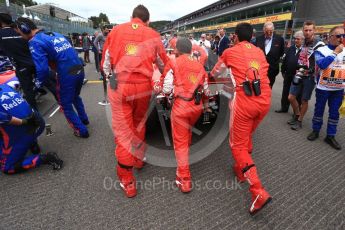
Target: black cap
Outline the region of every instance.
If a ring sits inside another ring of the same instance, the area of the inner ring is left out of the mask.
[[[188,54],[191,53],[192,49],[192,44],[190,40],[186,38],[178,38],[176,45],[176,47],[179,52]]]

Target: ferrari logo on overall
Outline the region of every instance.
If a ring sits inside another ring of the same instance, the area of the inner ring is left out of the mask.
[[[197,77],[193,74],[192,74],[188,76],[189,81],[193,84],[196,84],[197,82]]]
[[[137,24],[132,24],[132,27],[134,30],[138,29],[139,25]]]
[[[249,49],[251,49],[253,47],[249,44],[244,45]]]
[[[260,66],[260,64],[256,61],[254,60],[249,62],[250,67],[255,68],[253,69],[259,70]]]
[[[133,44],[127,44],[125,48],[126,54],[127,55],[132,56],[137,54],[138,50],[138,49],[137,45]]]

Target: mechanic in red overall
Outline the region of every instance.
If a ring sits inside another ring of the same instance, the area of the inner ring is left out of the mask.
[[[192,50],[192,44],[188,38],[178,38],[176,45],[176,59],[171,59],[165,67],[160,81],[162,85],[162,90],[164,94],[169,95],[173,92],[174,100],[171,116],[172,133],[175,153],[177,162],[176,179],[176,184],[182,192],[190,192],[192,187],[190,170],[189,165],[189,148],[192,138],[192,128],[200,116],[203,110],[203,106],[201,101],[203,93],[208,94],[208,76],[202,64],[200,64],[198,60],[193,57]]]
[[[268,68],[269,67],[264,54],[260,49],[250,43],[253,30],[252,26],[248,23],[241,23],[236,26],[235,33],[235,46],[225,50],[210,75],[216,77],[226,68],[230,69],[232,80],[235,86],[234,98],[229,102],[230,112],[230,135],[229,139],[231,151],[235,162],[233,169],[237,178],[240,182],[247,180],[250,185],[249,191],[252,193],[252,201],[249,212],[253,215],[265,206],[271,199],[269,193],[263,188],[258,175],[256,167],[251,156],[253,146],[252,141],[252,136],[255,130],[269,111],[271,102],[271,91],[267,74]]]
[[[144,5],[138,5],[133,11],[132,17],[131,21],[114,27],[107,37],[105,59],[103,65],[103,70],[107,77],[113,69],[114,74],[109,80],[108,98],[111,104],[112,114],[112,125],[115,137],[116,148],[115,153],[117,160],[117,174],[121,185],[127,197],[133,197],[137,194],[136,181],[133,172],[133,166],[140,169],[143,165],[143,160],[145,149],[145,118],[152,92],[152,85],[153,65],[159,58],[161,63],[166,63],[168,59],[159,34],[148,26],[150,13]]]

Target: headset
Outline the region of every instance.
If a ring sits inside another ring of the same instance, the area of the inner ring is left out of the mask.
[[[16,19],[15,23],[18,29],[25,34],[30,34],[32,30],[29,25],[24,22],[21,22],[17,20]]]

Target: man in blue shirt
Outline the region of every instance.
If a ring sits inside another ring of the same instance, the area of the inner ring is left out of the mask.
[[[59,103],[69,124],[74,130],[74,134],[79,137],[85,138],[89,137],[87,126],[89,122],[80,94],[85,74],[84,73],[83,64],[79,58],[77,53],[72,46],[63,35],[53,32],[46,33],[43,30],[39,30],[31,20],[24,18],[18,18],[16,21],[17,31],[23,38],[29,41],[29,46],[36,69],[36,75],[35,82],[36,88],[42,87],[49,76],[49,66],[57,72],[57,94]],[[74,107],[77,111],[77,114],[74,110]]]

